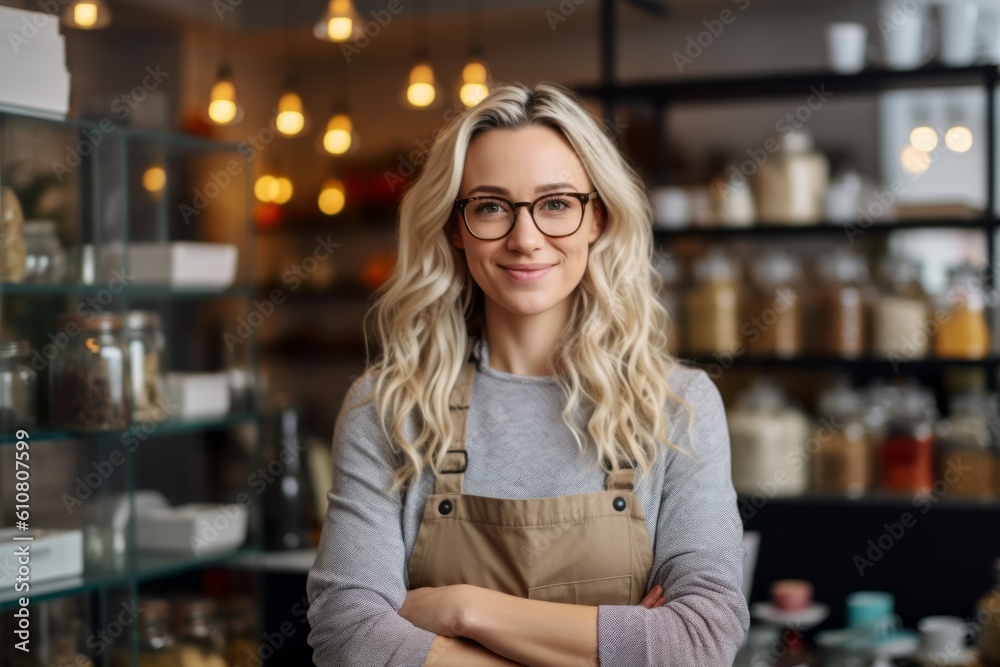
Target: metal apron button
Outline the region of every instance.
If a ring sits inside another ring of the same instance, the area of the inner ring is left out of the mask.
[[[625,499],[619,496],[619,497],[614,498],[613,502],[613,506],[615,510],[619,511],[623,511],[626,507],[626,503]]]
[[[443,500],[439,505],[439,512],[443,515],[450,514],[453,508],[453,503],[449,500]]]

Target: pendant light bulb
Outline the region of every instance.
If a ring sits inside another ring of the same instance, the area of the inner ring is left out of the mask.
[[[298,135],[304,128],[305,120],[301,98],[293,86],[288,86],[280,98],[277,107],[276,125],[279,132],[284,135],[290,137]]]
[[[945,143],[948,148],[954,152],[959,153],[964,153],[970,150],[973,144],[973,135],[970,129],[962,125],[957,125],[950,128],[945,135]]]
[[[329,153],[333,155],[341,155],[345,153],[350,149],[352,142],[352,123],[349,115],[345,113],[333,114],[327,124],[323,140],[324,149]]]
[[[409,103],[416,107],[427,107],[433,103],[436,96],[433,70],[428,60],[421,58],[412,68],[409,75],[409,81],[406,95]]]
[[[236,102],[236,92],[231,73],[231,69],[227,66],[221,66],[216,80],[211,89],[208,111],[209,118],[218,125],[226,125],[230,123],[236,118],[238,110]]]
[[[61,15],[61,22],[68,27],[89,30],[104,28],[111,23],[111,12],[105,0],[72,0],[64,9]]]
[[[934,129],[926,125],[922,125],[913,129],[909,136],[910,145],[919,150],[926,152],[931,152],[938,146],[938,135]]]
[[[478,58],[472,56],[462,70],[462,82],[459,94],[461,102],[468,108],[474,107],[488,95],[489,91],[488,84],[488,71],[484,62]]]
[[[344,185],[339,179],[330,179],[324,182],[318,198],[318,206],[322,213],[326,215],[332,216],[341,212],[345,206],[346,200]]]
[[[313,34],[316,38],[324,41],[339,42],[346,42],[353,36],[357,19],[357,13],[352,0],[330,0],[326,10],[314,26]]]

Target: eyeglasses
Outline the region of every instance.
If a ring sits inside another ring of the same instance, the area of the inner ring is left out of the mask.
[[[505,237],[514,229],[519,208],[527,207],[534,224],[543,235],[553,238],[565,237],[576,233],[582,225],[587,203],[599,194],[594,191],[589,193],[572,193],[566,192],[546,194],[531,202],[513,202],[497,196],[481,196],[455,200],[455,205],[460,212],[466,227],[471,235],[480,240],[495,240]]]

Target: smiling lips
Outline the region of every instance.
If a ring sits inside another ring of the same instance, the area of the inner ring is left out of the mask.
[[[550,264],[517,264],[513,265],[501,265],[501,268],[512,278],[520,282],[533,282],[538,280],[545,276],[555,265]]]

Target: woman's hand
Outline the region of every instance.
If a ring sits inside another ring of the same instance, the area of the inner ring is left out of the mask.
[[[458,628],[460,627],[462,607],[464,600],[465,585],[451,585],[436,587],[421,587],[408,591],[403,604],[398,613],[417,627],[442,636],[452,638],[459,637]]]
[[[640,602],[640,605],[650,609],[662,606],[665,602],[665,597],[663,594],[664,591],[661,585],[658,584],[654,586]]]

